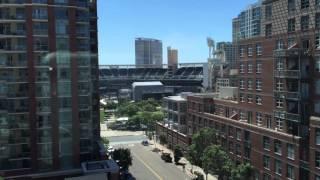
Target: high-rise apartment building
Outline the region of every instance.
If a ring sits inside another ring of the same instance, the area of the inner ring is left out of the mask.
[[[72,173],[74,169],[80,168],[80,163],[99,158],[99,150],[97,142],[99,138],[99,113],[97,35],[97,23],[96,0],[0,0],[0,7],[0,176],[11,177],[15,176],[24,178],[66,175]]]
[[[162,42],[159,40],[147,38],[136,38],[135,41],[135,63],[138,67],[141,66],[155,65],[156,66],[162,66],[163,62],[163,55]]]
[[[215,52],[218,57],[221,58],[222,62],[226,63],[232,66],[235,66],[236,60],[236,46],[230,42],[218,42],[216,48]]]
[[[251,38],[255,37],[260,36],[261,32],[261,11],[262,1],[260,0],[258,2],[250,5],[237,16],[239,17],[234,18],[233,21],[233,42],[237,42],[238,40]]]
[[[170,47],[168,47],[167,50],[168,66],[171,67],[175,67],[176,70],[178,63],[178,51],[177,49],[173,49]]]

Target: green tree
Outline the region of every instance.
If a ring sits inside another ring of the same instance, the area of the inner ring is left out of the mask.
[[[175,145],[174,152],[174,160],[177,165],[178,163],[181,158],[182,156],[183,158],[183,153],[181,148],[178,144],[176,147]]]
[[[124,170],[128,170],[129,166],[133,165],[132,164],[132,158],[131,154],[130,149],[126,148],[127,149],[123,148],[119,148],[119,149],[114,150],[113,154],[113,158],[117,163],[118,161],[119,166],[121,166]]]
[[[221,147],[222,146],[215,145],[211,145],[205,149],[203,156],[201,157],[202,161],[202,167],[207,176],[208,172],[209,173],[213,174],[218,175],[218,179],[221,180],[225,178],[223,177],[230,177],[232,168],[232,162],[229,158],[227,154]]]
[[[199,157],[202,157],[203,154],[205,149],[211,145],[216,144],[217,144],[216,132],[213,129],[209,128],[205,128],[203,129],[202,129],[198,132],[192,136],[192,143],[189,147],[187,154],[187,158],[190,162],[192,164],[197,166],[202,167],[202,159]]]
[[[156,122],[161,121],[163,121],[164,117],[164,113],[160,111],[155,111],[157,112],[153,112],[151,116],[152,120]]]
[[[231,180],[246,180],[251,178],[253,174],[253,168],[251,164],[247,163],[243,163],[239,165],[232,169],[231,174]]]
[[[101,140],[104,145],[104,146],[108,146],[109,144],[109,139],[108,139],[105,137],[101,137]]]
[[[162,145],[167,144],[167,139],[165,135],[161,134],[159,137],[160,143]]]

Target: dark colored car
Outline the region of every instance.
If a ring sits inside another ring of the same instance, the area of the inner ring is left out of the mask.
[[[141,144],[145,146],[148,146],[149,144],[147,140],[143,140]]]
[[[170,154],[171,153],[162,153],[161,155],[161,159],[165,161],[166,162],[172,163],[170,162],[172,162],[172,158]]]

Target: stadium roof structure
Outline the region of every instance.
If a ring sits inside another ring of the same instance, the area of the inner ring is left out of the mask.
[[[164,85],[159,81],[151,81],[147,82],[135,82],[131,85],[134,87],[139,86],[159,86]]]

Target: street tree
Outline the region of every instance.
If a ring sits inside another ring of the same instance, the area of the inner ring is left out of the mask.
[[[221,147],[222,146],[215,145],[211,145],[204,150],[204,153],[202,157],[201,156],[202,162],[202,167],[207,176],[208,173],[218,175],[218,180],[221,180],[225,178],[223,177],[230,177],[232,168],[233,166],[232,162],[229,158],[227,154]]]
[[[178,144],[176,147],[175,145],[174,152],[174,160],[177,165],[178,163],[181,158],[182,156],[183,158],[183,153],[181,148]]]
[[[132,158],[131,154],[130,149],[126,148],[120,148],[115,150],[114,149],[113,155],[113,159],[117,162],[118,162],[119,165],[122,169],[127,170],[130,168],[128,167],[132,165]]]
[[[205,149],[209,146],[217,143],[216,133],[215,130],[214,130],[210,128],[204,128],[199,131],[192,136],[192,144],[189,146],[187,154],[187,158],[192,164],[197,166],[202,167],[202,160],[201,158],[203,154]]]
[[[232,169],[231,174],[231,180],[246,180],[251,178],[253,174],[253,166],[251,164],[247,163],[243,163],[239,165]]]

